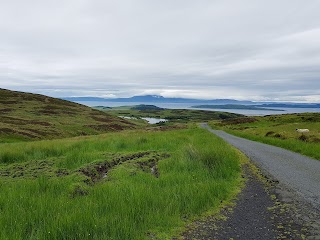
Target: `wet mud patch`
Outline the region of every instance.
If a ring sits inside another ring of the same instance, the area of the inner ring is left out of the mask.
[[[156,177],[160,176],[157,165],[158,161],[169,157],[170,155],[166,153],[160,153],[153,151],[148,151],[144,152],[141,152],[124,155],[114,157],[110,160],[103,161],[92,163],[86,166],[81,168],[77,171],[89,178],[85,180],[87,184],[93,184],[98,182],[107,177],[108,172],[115,168],[123,163],[127,162],[131,163],[135,165],[140,169],[144,171],[152,174]]]
[[[150,160],[141,162],[137,162],[137,164],[141,170],[143,170],[145,172],[150,172],[151,170],[151,174],[158,178],[160,174],[158,169],[157,164],[158,160],[154,159],[150,159]]]

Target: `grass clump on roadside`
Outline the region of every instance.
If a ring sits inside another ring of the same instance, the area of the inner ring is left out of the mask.
[[[146,239],[156,235],[166,238],[185,225],[186,221],[218,207],[221,201],[228,200],[232,194],[239,186],[240,172],[239,156],[236,151],[220,139],[203,129],[194,128],[161,132],[126,131],[104,135],[58,140],[0,144],[0,239]],[[18,169],[21,174],[15,175]]]
[[[277,146],[300,153],[307,156],[320,160],[320,113],[301,113],[297,114],[274,115],[261,117],[253,117],[211,122],[210,126],[214,128],[219,128],[235,135],[249,139]],[[310,130],[310,132],[302,134],[295,130],[300,128],[305,129],[305,128]]]

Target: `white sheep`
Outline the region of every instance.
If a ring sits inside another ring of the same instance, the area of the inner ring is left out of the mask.
[[[304,133],[306,133],[310,132],[309,129],[296,129],[296,131],[303,134]]]

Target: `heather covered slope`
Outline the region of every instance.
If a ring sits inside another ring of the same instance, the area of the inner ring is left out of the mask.
[[[0,89],[0,142],[7,142],[23,140],[50,139],[103,133],[111,131],[116,131],[135,127],[135,125],[125,120],[91,108],[75,103],[42,95],[12,91],[3,89]]]

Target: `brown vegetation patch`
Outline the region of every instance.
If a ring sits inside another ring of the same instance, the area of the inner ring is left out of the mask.
[[[20,131],[15,132],[19,135],[20,135],[30,138],[34,138],[32,139],[37,138],[39,137],[30,133],[21,131]]]
[[[117,120],[118,122],[131,126],[135,126],[137,125],[133,123],[120,118],[121,119]]]
[[[28,131],[29,132],[37,134],[41,136],[47,136],[53,133],[54,134],[58,132],[51,130],[49,134],[49,132],[42,131],[37,129],[23,128],[22,130]]]
[[[3,108],[5,109],[0,109],[0,113],[8,113],[13,111],[13,109],[7,108]]]
[[[179,125],[166,126],[162,126],[150,127],[146,128],[147,131],[166,131],[175,130],[184,129],[188,128],[187,125],[182,125],[183,124]]]
[[[101,116],[94,115],[90,115],[92,116],[90,117],[96,121],[105,123],[109,123],[114,121],[115,120],[111,117]]]
[[[306,142],[308,141],[309,137],[305,135],[302,135],[297,138],[300,140]]]
[[[24,119],[14,118],[15,117],[2,116],[0,120],[1,122],[11,124],[24,125],[29,124],[29,121]]]
[[[30,124],[35,125],[47,126],[51,126],[51,124],[47,122],[34,120],[29,120],[25,119],[17,118],[6,116],[2,116],[0,120],[2,122],[12,124],[22,125],[26,125]]]
[[[8,128],[0,128],[0,133],[8,134],[12,134],[17,132],[16,131],[12,129]]]
[[[273,135],[273,137],[278,138],[283,140],[288,138],[284,135],[279,133],[277,133]]]
[[[61,177],[69,175],[69,171],[66,169],[57,169],[55,172],[55,173],[57,177]]]
[[[16,104],[20,103],[18,101],[4,100],[0,100],[0,104],[9,105]]]
[[[36,138],[38,137],[30,133],[22,131],[18,131],[13,129],[7,128],[0,128],[0,133],[4,134],[13,135],[17,135],[24,136],[30,138]]]
[[[58,112],[53,110],[39,110],[38,112],[39,114],[48,115],[60,115],[61,113],[62,112]]]
[[[71,116],[77,115],[78,113],[70,111],[62,111],[63,114]]]
[[[314,137],[310,139],[310,142],[315,143],[320,143],[320,138]]]
[[[47,123],[49,122],[39,121],[33,120],[29,120],[29,124],[36,125],[46,126],[50,126],[53,124]]]
[[[151,171],[151,174],[158,178],[160,174],[158,169],[157,162],[158,164],[158,160],[154,159],[150,159],[150,160],[142,162],[137,162],[137,164],[140,168],[142,170],[145,172],[147,172]]]
[[[46,105],[42,107],[42,110],[64,110],[65,108],[65,106],[61,105],[54,105],[50,104],[52,105]]]
[[[65,176],[69,174],[69,172],[65,169],[55,169],[54,166],[54,161],[41,160],[39,161],[29,161],[21,163],[14,163],[1,168],[0,169],[0,177],[17,178],[37,178],[41,176],[53,177],[56,176]]]
[[[266,133],[265,136],[271,136],[276,133],[274,131],[270,131]]]
[[[225,125],[242,124],[245,123],[252,123],[258,121],[257,119],[250,117],[243,117],[245,118],[240,118],[226,119],[222,121],[222,124]]]
[[[118,124],[110,124],[109,127],[110,129],[116,131],[120,131],[125,129],[127,128],[123,126]]]
[[[88,127],[95,130],[100,131],[108,131],[112,130],[110,127],[110,125],[102,124],[98,125],[85,125],[85,127]]]
[[[129,128],[130,127],[126,126],[114,123],[115,124],[106,124],[90,125],[85,125],[85,127],[88,127],[95,130],[100,131],[119,131],[124,130]]]
[[[77,115],[79,110],[77,111],[75,108],[74,112],[72,108],[71,110],[69,106],[67,110],[66,108],[67,107],[61,104],[59,105],[47,105],[43,106],[39,111],[38,109],[38,113],[48,115],[54,115],[59,114],[59,115],[63,114],[68,115]]]
[[[230,127],[230,129],[237,130],[245,130],[253,127],[241,126],[239,127]]]
[[[14,130],[15,129],[5,128],[0,128],[0,133],[4,134],[13,135],[19,135],[24,136],[30,138],[37,138],[37,136],[31,134],[26,132]]]

